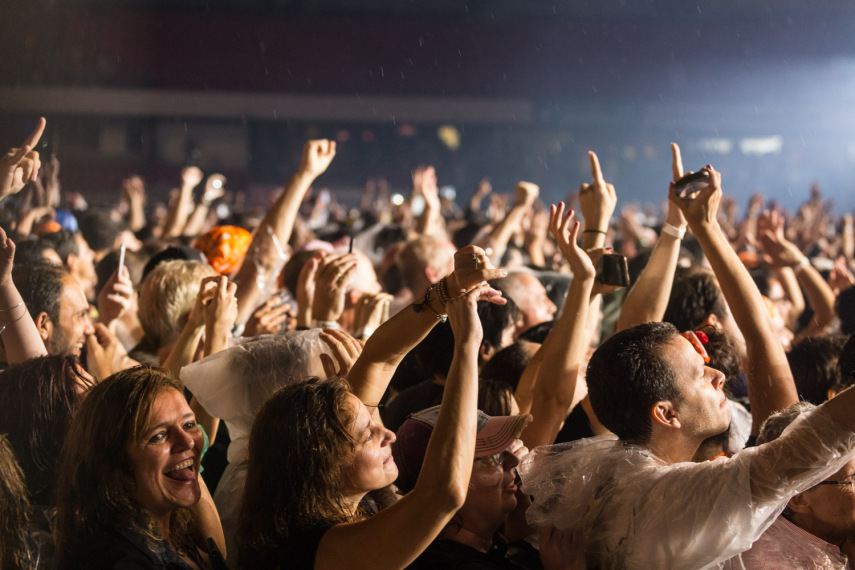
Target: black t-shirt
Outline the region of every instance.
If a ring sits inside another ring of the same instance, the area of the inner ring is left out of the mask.
[[[526,568],[510,560],[505,555],[505,547],[495,548],[490,553],[483,553],[467,545],[449,540],[435,540],[408,568],[408,570],[521,570]]]
[[[149,570],[153,569],[172,570],[190,570],[190,566],[163,541],[153,544],[154,550],[148,545],[145,538],[131,530],[108,530],[91,544],[73,560],[70,567],[94,570]],[[199,567],[204,567],[198,551],[192,545],[188,554]]]

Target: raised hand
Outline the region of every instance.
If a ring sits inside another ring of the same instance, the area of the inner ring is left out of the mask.
[[[304,264],[298,277],[296,296],[298,306],[297,323],[297,327],[310,327],[312,319],[312,312],[317,280],[317,275],[320,262],[326,256],[326,252],[322,251],[318,251]]]
[[[253,337],[268,334],[276,334],[282,331],[282,324],[286,322],[292,316],[289,303],[283,301],[279,295],[273,295],[263,304],[256,309],[248,320],[244,330],[244,336],[249,337]]]
[[[36,146],[43,133],[46,123],[42,116],[34,129],[24,142],[23,147],[10,149],[0,160],[0,199],[10,194],[18,193],[28,182],[36,180],[39,172],[40,164],[39,153],[33,150]]]
[[[312,319],[325,322],[337,321],[345,309],[345,292],[350,276],[357,267],[357,259],[352,253],[339,256],[333,255],[327,255],[320,261],[317,274],[317,280],[312,307]]]
[[[763,261],[774,267],[796,267],[805,256],[793,243],[786,239],[784,232],[784,218],[776,211],[767,211],[761,212],[757,223],[758,245],[763,255]]]
[[[591,258],[577,245],[580,223],[573,219],[575,214],[572,209],[564,216],[564,203],[559,201],[558,205],[550,205],[549,231],[556,241],[561,252],[570,265],[574,276],[595,276],[595,267]]]
[[[539,195],[539,186],[533,183],[523,181],[519,181],[515,189],[515,205],[524,206],[530,208],[533,206]]]
[[[310,176],[316,177],[326,171],[336,154],[336,142],[324,139],[318,140],[310,140],[305,144],[299,171]]]
[[[216,173],[208,177],[205,184],[205,190],[202,199],[203,203],[209,204],[225,195],[226,176]]]
[[[447,278],[448,292],[452,298],[456,297],[487,281],[507,276],[507,271],[503,269],[496,269],[491,262],[488,254],[481,248],[472,245],[459,249],[454,256],[454,271]],[[489,287],[486,299],[495,304],[503,304],[507,302],[501,295],[501,293]]]
[[[202,180],[204,176],[202,171],[198,167],[192,166],[184,167],[181,172],[181,179],[183,187],[192,189],[196,187]]]
[[[120,271],[114,271],[108,280],[99,292],[97,300],[99,315],[99,322],[109,325],[112,321],[119,319],[124,315],[131,305],[134,292],[133,284],[130,278],[127,267],[121,266]]]
[[[329,377],[337,377],[346,378],[351,368],[362,352],[363,346],[362,342],[354,338],[344,331],[328,328],[321,331],[319,338],[329,346],[333,357],[323,353],[320,356],[325,373]]]
[[[206,340],[208,332],[215,331],[221,334],[228,334],[234,326],[237,315],[237,300],[235,296],[237,286],[234,282],[230,282],[226,276],[213,276],[210,282],[216,284],[213,288],[213,293],[204,305],[204,317],[206,332]]]
[[[680,197],[672,183],[669,189],[669,201],[678,207],[690,226],[694,228],[701,225],[710,225],[717,224],[717,213],[722,194],[721,183],[721,174],[710,165],[701,170],[708,172],[709,178],[709,184],[690,197]]]
[[[368,337],[384,322],[389,318],[389,309],[393,297],[386,293],[378,293],[376,294],[364,293],[357,303],[354,320],[353,329],[357,335],[364,340]]]
[[[112,374],[112,364],[119,344],[118,340],[103,323],[94,323],[93,332],[86,337],[86,359],[88,371],[99,381]]]
[[[603,232],[608,230],[609,224],[617,203],[617,199],[614,186],[608,183],[604,179],[598,157],[593,151],[589,151],[589,156],[593,182],[589,184],[585,183],[580,186],[579,193],[580,210],[585,222],[586,230],[595,230]]]
[[[449,300],[445,307],[449,323],[454,334],[455,345],[470,342],[479,347],[483,337],[483,329],[477,311],[477,301],[482,300],[491,300],[491,288],[485,283],[481,283],[460,296]]]
[[[11,283],[11,274],[16,247],[11,238],[8,238],[4,230],[0,226],[0,286]]]
[[[684,229],[687,224],[686,220],[677,204],[669,200],[666,222],[674,226],[679,229]],[[672,182],[679,180],[684,174],[680,148],[677,143],[671,143],[672,159]]]

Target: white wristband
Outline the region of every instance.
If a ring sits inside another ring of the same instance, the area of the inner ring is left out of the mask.
[[[670,223],[666,222],[662,228],[661,233],[667,234],[672,236],[681,241],[684,237],[686,232],[686,228],[679,228]]]
[[[803,256],[799,262],[793,267],[795,274],[797,274],[806,267],[810,265],[810,261],[807,256]]]

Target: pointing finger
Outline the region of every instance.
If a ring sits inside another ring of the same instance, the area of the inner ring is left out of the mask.
[[[46,121],[44,117],[40,117],[39,121],[35,128],[25,141],[25,145],[31,148],[35,148],[43,133],[46,125]]]
[[[601,185],[605,185],[605,183],[602,172],[600,164],[597,156],[595,152],[589,150],[589,155],[591,166],[592,178],[595,183]]]
[[[672,157],[672,177],[673,181],[676,181],[684,175],[680,148],[677,143],[671,143]]]

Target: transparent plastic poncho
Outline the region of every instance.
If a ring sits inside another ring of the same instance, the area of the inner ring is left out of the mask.
[[[622,442],[613,436],[604,436],[567,444],[536,448],[521,465],[524,492],[535,497],[526,517],[533,526],[553,525],[560,529],[581,531],[588,566],[606,569],[665,569],[744,568],[738,555],[747,550],[777,518],[790,498],[832,475],[854,455],[855,435],[829,418],[821,407],[798,418],[781,438],[763,446],[743,450],[733,457],[698,463],[667,464],[643,447]]]
[[[180,373],[181,378],[208,413],[226,422],[231,439],[228,451],[228,465],[215,491],[214,498],[221,519],[229,553],[236,553],[233,540],[243,494],[250,431],[256,415],[264,403],[281,387],[302,381],[308,378],[325,376],[320,357],[321,353],[331,354],[328,345],[319,339],[320,328],[260,338],[232,347],[183,368]],[[237,556],[228,556],[232,562]]]

